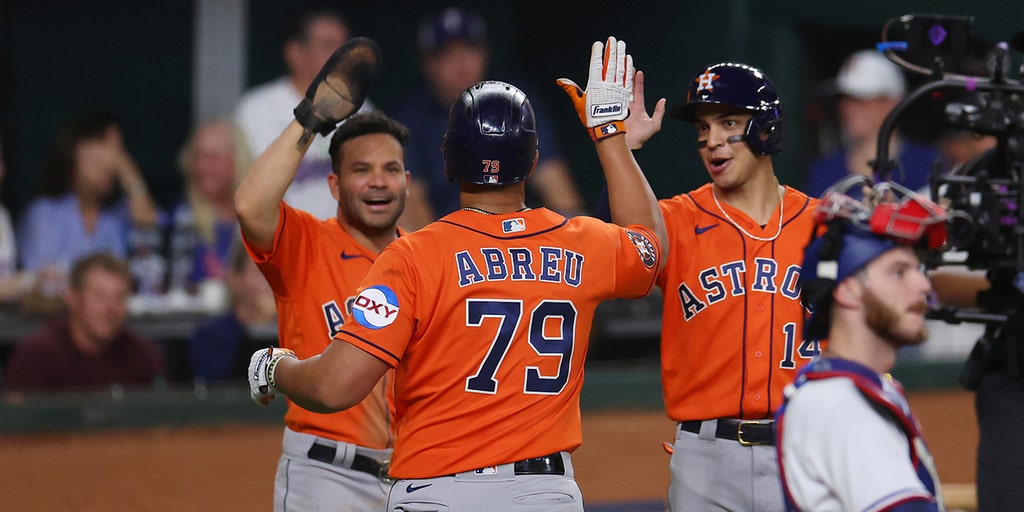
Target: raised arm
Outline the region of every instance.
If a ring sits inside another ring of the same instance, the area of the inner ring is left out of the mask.
[[[332,132],[338,123],[357,111],[365,100],[370,86],[377,75],[380,63],[380,50],[374,42],[365,38],[353,38],[337,49],[308,88],[305,97],[294,110],[296,118],[256,160],[235,193],[235,208],[243,234],[250,244],[261,250],[269,250],[279,219],[279,206],[288,187],[294,179],[301,161],[315,134],[327,135]]]
[[[252,246],[265,251],[271,248],[280,213],[279,207],[287,189],[296,176],[299,165],[312,140],[300,143],[304,128],[294,119],[271,145],[256,159],[235,193],[235,209],[243,235]]]
[[[612,221],[619,225],[639,224],[649,228],[659,239],[662,249],[661,266],[667,259],[667,235],[657,199],[641,169],[631,153],[624,136],[626,129],[625,120],[627,116],[636,74],[632,59],[625,51],[625,43],[609,36],[606,45],[596,41],[592,46],[588,85],[585,92],[572,81],[564,78],[557,81],[573,102],[581,121],[587,128],[595,144],[604,172],[607,185]]]

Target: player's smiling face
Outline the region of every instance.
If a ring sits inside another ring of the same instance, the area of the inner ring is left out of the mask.
[[[370,235],[394,230],[398,218],[403,210],[408,192],[409,176],[404,167],[404,154],[401,144],[391,135],[379,133],[357,136],[345,142],[340,149],[342,157],[339,174],[330,174],[329,181],[333,196],[338,200],[338,217],[343,226],[349,226]]]
[[[902,247],[887,251],[869,264],[860,278],[864,284],[862,298],[864,306],[865,321],[870,329],[895,347],[922,343],[927,337],[925,314],[928,308],[927,299],[932,290],[929,279],[921,270],[919,260],[911,249]]]
[[[758,158],[743,140],[745,128],[752,116],[735,106],[716,104],[699,104],[696,109],[695,124],[697,130],[698,150],[704,164],[716,186],[725,189],[735,188],[746,182],[758,166]]]

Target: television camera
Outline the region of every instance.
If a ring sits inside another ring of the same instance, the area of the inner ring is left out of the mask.
[[[1008,42],[999,42],[987,52],[988,77],[950,72],[947,64],[964,60],[972,43],[973,17],[926,14],[909,14],[886,22],[878,48],[891,61],[911,72],[927,75],[930,80],[909,93],[893,110],[883,124],[878,135],[877,158],[872,163],[876,176],[889,176],[898,169],[889,156],[889,140],[899,120],[913,103],[938,97],[957,98],[945,106],[945,125],[950,129],[996,138],[996,145],[955,169],[944,169],[940,162],[934,163],[929,182],[931,195],[948,206],[947,243],[953,250],[930,255],[925,264],[930,268],[946,265],[962,265],[972,270],[984,270],[991,287],[978,294],[976,308],[937,308],[928,316],[951,323],[972,322],[985,324],[985,333],[976,345],[961,375],[961,384],[974,390],[982,374],[997,365],[1017,375],[1024,374],[1024,241],[1024,190],[1021,183],[1024,166],[1024,89],[1020,77],[1024,69],[1017,69],[1017,78],[1011,78],[1011,47],[1024,52],[1024,31]],[[901,30],[904,40],[890,40],[890,34]]]

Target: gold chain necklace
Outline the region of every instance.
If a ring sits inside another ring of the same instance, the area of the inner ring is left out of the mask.
[[[746,236],[757,241],[768,242],[774,241],[781,233],[784,217],[784,201],[782,193],[779,191],[780,205],[780,214],[778,228],[777,232],[769,238],[767,238],[756,236],[748,232],[740,226],[737,222],[732,219],[719,202],[714,190],[714,186],[712,184],[712,195],[715,203],[722,215],[735,227]],[[778,191],[779,186],[777,181],[776,184],[776,188]]]

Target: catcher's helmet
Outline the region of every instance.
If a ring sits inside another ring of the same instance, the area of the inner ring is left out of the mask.
[[[532,173],[538,154],[538,141],[534,111],[525,94],[510,84],[498,81],[486,81],[475,84],[462,92],[450,110],[448,127],[441,148],[444,160],[445,176],[450,181],[459,180],[477,184],[500,185],[513,184],[524,180]]]
[[[854,274],[884,253],[898,246],[922,246],[927,249],[938,249],[945,241],[945,226],[948,216],[944,209],[930,200],[895,183],[885,182],[873,185],[867,177],[856,175],[844,179],[827,189],[815,213],[815,221],[819,228],[805,250],[800,279],[802,304],[812,312],[804,325],[804,338],[809,339],[823,339],[828,335],[832,293],[837,284]],[[853,198],[863,191],[867,191],[864,202]]]
[[[722,62],[707,66],[705,70],[695,76],[688,87],[686,103],[675,108],[670,112],[671,116],[691,123],[695,122],[697,105],[704,103],[732,105],[749,111],[752,115],[745,129],[744,139],[754,152],[764,155],[777,154],[781,149],[783,134],[783,113],[782,104],[775,87],[768,77],[761,70],[745,64],[729,62]]]

